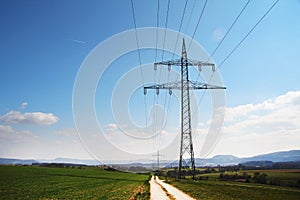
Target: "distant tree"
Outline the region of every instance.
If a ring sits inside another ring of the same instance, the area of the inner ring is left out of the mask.
[[[224,173],[220,173],[219,178],[222,179],[224,178]]]
[[[177,171],[173,170],[171,170],[167,172],[167,176],[169,177],[173,177],[173,178],[177,176]]]
[[[279,179],[272,177],[270,178],[269,179],[269,184],[272,185],[280,185],[280,183]]]
[[[255,172],[253,177],[253,181],[256,183],[266,184],[266,180],[267,174],[263,173],[263,174],[258,173],[260,172]]]
[[[241,178],[245,179],[246,182],[250,182],[251,176],[252,175],[249,175],[245,172],[243,172]]]
[[[263,173],[264,174],[261,174],[259,179],[259,183],[264,184],[266,184],[266,180],[267,174]]]
[[[258,183],[260,172],[255,172],[253,177],[253,181],[256,183]]]

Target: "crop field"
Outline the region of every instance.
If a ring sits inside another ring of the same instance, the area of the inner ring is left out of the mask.
[[[56,168],[32,166],[0,166],[0,193],[1,199],[128,199],[132,197],[136,199],[149,199],[149,187],[148,183],[149,175],[145,175],[119,172],[113,171],[107,171],[102,168],[95,167],[73,168]]]
[[[282,199],[283,200],[300,200],[300,189],[298,186],[300,178],[300,170],[257,170],[259,171],[251,170],[246,171],[241,171],[237,173],[243,173],[245,172],[250,175],[253,176],[255,172],[267,174],[267,181],[276,180],[277,185],[263,184],[255,183],[251,181],[248,183],[232,181],[220,181],[218,178],[220,173],[203,174],[200,176],[208,177],[208,180],[203,180],[193,181],[188,179],[176,182],[169,178],[170,183],[175,186],[189,194],[197,199],[202,199],[206,200],[211,199],[222,199],[226,200],[235,199],[249,199],[278,200]],[[229,173],[235,173],[234,171]]]

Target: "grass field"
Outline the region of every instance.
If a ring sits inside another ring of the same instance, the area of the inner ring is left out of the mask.
[[[273,183],[271,184],[278,185],[292,187],[299,187],[300,189],[300,170],[298,169],[286,169],[284,170],[244,170],[238,171],[237,174],[243,174],[244,172],[253,177],[255,172],[259,172],[261,174],[265,174],[268,176],[266,177],[268,184],[271,180]],[[218,180],[220,173],[212,173],[208,174],[202,174],[197,176],[207,176],[211,180]],[[235,174],[236,172],[227,172],[223,174]]]
[[[134,196],[134,199],[143,199],[145,200],[150,198],[148,179],[150,175],[143,175],[111,171],[108,171],[98,167],[70,168],[56,168],[32,166],[0,166],[0,199],[129,199]],[[218,199],[222,200],[239,199],[256,199],[271,200],[282,199],[287,200],[300,199],[300,188],[294,187],[286,187],[289,185],[295,185],[300,179],[300,170],[259,170],[259,172],[267,174],[267,179],[274,179],[287,186],[278,186],[265,184],[249,183],[245,183],[230,181],[219,181],[219,173],[203,174],[200,176],[208,176],[208,180],[193,181],[191,180],[184,180],[177,182],[171,180],[171,184],[186,192],[197,199]],[[251,170],[238,172],[239,173],[245,172],[251,176],[258,171]]]
[[[286,170],[259,170],[260,173],[264,173],[267,174],[267,180],[268,182],[272,181],[274,185],[279,185],[283,186],[294,187],[296,186],[300,188],[300,170],[288,170],[284,169]],[[254,170],[245,170],[246,173],[252,175],[257,171]]]
[[[295,187],[279,186],[265,184],[249,183],[245,183],[230,181],[222,181],[218,180],[219,173],[213,173],[211,174],[203,174],[200,176],[208,176],[208,180],[193,181],[191,180],[183,180],[179,182],[172,181],[172,178],[170,183],[175,186],[184,191],[197,199],[205,200],[212,199],[220,199],[224,200],[237,199],[249,199],[278,200],[282,199],[283,200],[300,200],[300,188]],[[294,185],[300,178],[300,171],[286,170],[259,170],[258,172],[267,174],[268,179],[276,179],[283,184],[288,185]],[[247,174],[252,175],[257,171],[254,170],[250,171],[243,171],[238,173],[246,172]]]
[[[149,187],[148,183],[149,175],[143,175],[128,173],[108,171],[97,167],[85,167],[84,169],[74,168],[55,168],[32,166],[0,166],[0,199],[127,199],[136,196],[136,199],[149,199]]]

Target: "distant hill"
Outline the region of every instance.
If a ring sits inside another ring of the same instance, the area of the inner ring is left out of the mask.
[[[53,160],[45,160],[39,159],[38,162],[41,163],[61,163],[72,164],[76,164],[93,165],[98,165],[102,164],[98,161],[96,160],[83,160],[79,159],[63,158],[56,158]]]
[[[249,163],[253,164],[262,163],[268,164],[278,162],[283,162],[300,161],[300,150],[293,150],[289,151],[283,151],[266,154],[259,155],[251,157],[241,158],[231,155],[217,155],[211,158],[199,159],[201,158],[195,158],[195,165],[198,166],[212,166],[223,165],[221,166],[235,165],[245,163],[249,164]],[[166,163],[162,163],[162,165],[169,166],[177,166],[178,164],[178,160],[171,163],[164,162]]]
[[[287,162],[300,161],[300,150],[292,150],[290,151],[283,151],[266,154],[259,155],[251,157],[241,158],[231,155],[218,155],[211,158],[199,159],[201,158],[195,158],[195,162],[196,166],[215,166],[220,165],[224,166],[229,165],[236,165],[242,163],[246,163],[256,165],[254,164],[261,163],[269,164],[272,162]],[[57,158],[53,160],[47,160],[43,159],[35,160],[24,160],[18,159],[0,158],[0,164],[25,164],[29,165],[33,163],[64,163],[73,164],[96,165],[102,164],[96,160],[87,160],[64,158]],[[129,161],[116,161],[106,162],[106,164],[125,166],[129,167],[132,166],[139,166],[151,168],[153,167],[153,163],[149,162],[149,160],[143,160],[133,161],[127,160]],[[166,160],[161,160],[160,165],[161,167],[166,166],[173,166],[173,167],[178,165],[178,160],[174,161]]]
[[[247,158],[243,158],[242,160],[243,162],[254,161],[264,161],[281,162],[298,161],[300,161],[300,150],[293,150],[289,151],[283,151],[266,154],[259,155]]]
[[[9,165],[19,165],[17,164],[24,165],[31,165],[32,163],[36,163],[39,161],[33,160],[26,160],[16,159],[4,158],[0,158],[0,164],[2,165],[6,164],[5,165],[11,164]]]
[[[218,155],[211,158],[203,159],[195,159],[196,166],[207,166],[224,165],[234,165],[240,163],[241,160],[242,159],[235,156],[229,155]]]
[[[263,167],[269,167],[273,166],[274,162],[270,161],[250,161],[242,163],[242,165],[250,167],[258,167],[256,166]]]
[[[100,165],[100,163],[96,160],[83,160],[77,159],[61,158],[57,158],[53,160],[40,160],[26,159],[28,160],[20,159],[2,158],[0,158],[0,165],[31,165],[34,163],[58,163],[73,164],[92,165]]]

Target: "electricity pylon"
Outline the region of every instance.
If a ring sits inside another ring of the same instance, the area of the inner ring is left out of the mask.
[[[172,95],[172,90],[176,89],[181,90],[181,133],[180,154],[178,176],[178,178],[181,179],[183,169],[190,169],[192,174],[192,178],[195,179],[195,168],[194,153],[191,130],[191,118],[190,97],[189,90],[206,89],[226,89],[225,87],[212,85],[189,80],[188,69],[189,66],[197,66],[201,72],[201,66],[208,66],[212,67],[212,70],[215,71],[215,65],[211,63],[188,59],[185,45],[185,41],[183,38],[182,50],[182,54],[180,59],[165,61],[154,63],[154,70],[157,70],[157,65],[167,65],[170,72],[172,65],[176,66],[180,66],[181,70],[181,80],[162,84],[156,84],[149,86],[144,87],[144,94],[146,94],[148,89],[155,89],[158,96],[160,89],[165,89],[169,90],[169,94]],[[186,154],[189,157],[185,157]]]
[[[160,158],[158,157],[163,156],[163,155],[158,152],[160,151],[158,149],[157,154],[151,156],[155,156],[157,159],[157,169],[159,172],[160,168]]]

